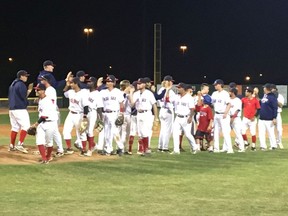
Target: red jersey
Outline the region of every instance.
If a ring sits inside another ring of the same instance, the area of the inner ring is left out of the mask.
[[[260,109],[260,105],[259,100],[254,97],[253,97],[250,99],[246,97],[245,97],[241,99],[243,107],[243,116],[249,119],[253,118],[255,115],[258,109]]]
[[[207,132],[207,129],[209,125],[211,119],[213,119],[213,114],[212,110],[210,106],[205,107],[203,106],[196,106],[196,111],[200,113],[199,122],[199,124],[197,130],[201,131],[202,132]]]

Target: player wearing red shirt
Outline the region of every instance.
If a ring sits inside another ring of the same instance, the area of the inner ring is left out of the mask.
[[[252,136],[252,141],[251,150],[256,150],[256,131],[257,117],[259,113],[260,105],[259,100],[254,97],[253,96],[253,88],[249,87],[246,87],[245,93],[245,97],[241,99],[242,101],[243,107],[243,111],[242,130],[242,135],[244,140],[245,146],[249,146],[249,145],[246,133],[248,127]]]
[[[210,96],[208,95],[203,96],[203,105],[201,105],[202,101],[201,100],[201,96],[200,94],[198,95],[199,99],[198,102],[196,106],[196,111],[200,113],[199,120],[199,124],[195,135],[196,141],[197,146],[198,144],[198,148],[199,148],[201,144],[201,150],[206,150],[208,146],[210,149],[210,143],[212,140],[211,132],[213,120],[213,115],[212,110],[210,106],[212,102],[212,100]],[[203,143],[203,139],[205,138],[207,142],[207,146],[206,147]]]

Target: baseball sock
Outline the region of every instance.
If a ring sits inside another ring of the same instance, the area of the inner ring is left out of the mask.
[[[248,141],[247,136],[246,134],[242,134],[243,140],[247,142]]]
[[[129,136],[129,150],[127,151],[132,152],[132,148],[134,140],[134,136]]]
[[[46,161],[47,160],[45,152],[45,148],[44,145],[38,145],[38,148],[43,161]]]
[[[65,140],[67,147],[67,148],[71,148],[71,139],[65,139]]]
[[[53,150],[53,146],[51,147],[47,147],[47,154],[46,157],[48,161],[51,157],[51,155]]]
[[[20,131],[20,136],[19,140],[22,145],[27,134],[27,131],[23,130]]]
[[[253,136],[252,137],[252,143],[256,143],[256,135],[255,135]]]
[[[95,145],[94,141],[94,137],[89,137],[88,135],[88,140],[89,150],[92,150]]]
[[[183,135],[179,135],[179,148],[182,149],[182,145]]]
[[[143,146],[143,152],[145,153],[148,148],[149,143],[148,145],[149,141],[149,137],[144,137],[142,138]]]
[[[87,141],[82,141],[82,151],[86,151]]]
[[[143,140],[141,139],[138,140],[138,146],[139,144],[138,150],[139,152],[143,152]]]
[[[10,138],[10,142],[14,147],[15,145],[15,141],[18,133],[14,131],[11,131]]]

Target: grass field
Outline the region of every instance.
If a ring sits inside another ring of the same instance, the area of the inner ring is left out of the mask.
[[[204,152],[194,155],[190,154],[187,142],[183,143],[187,151],[180,155],[171,155],[163,153],[153,153],[151,157],[125,156],[113,159],[88,162],[80,162],[43,165],[0,165],[0,215],[119,215],[251,215],[288,215],[288,188],[287,179],[288,151],[287,138],[284,142],[285,149],[265,152],[252,152],[229,154],[211,154]],[[0,123],[4,124],[9,122],[6,115],[1,115]],[[7,144],[9,137],[1,137],[0,142]],[[153,138],[151,146],[155,149],[157,145],[157,139]],[[285,123],[287,123],[287,109],[283,114]],[[26,142],[33,144],[33,138],[29,137]],[[36,115],[32,114],[30,119],[36,119]]]

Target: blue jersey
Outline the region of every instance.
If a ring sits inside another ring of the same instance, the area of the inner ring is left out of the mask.
[[[40,83],[41,80],[40,79],[41,76],[46,75],[44,76],[48,75],[49,77],[51,86],[56,89],[60,87],[65,85],[66,81],[65,80],[57,81],[52,73],[48,71],[43,70],[43,71],[40,72],[37,78],[37,83]]]
[[[9,100],[9,110],[26,109],[28,105],[27,94],[27,88],[25,84],[22,80],[18,79],[15,79],[12,83],[9,88],[8,96]]]
[[[262,120],[272,120],[275,118],[276,120],[277,114],[278,104],[277,99],[273,93],[268,93],[267,95],[266,93],[260,101],[261,108],[260,109],[260,117],[258,117]]]

